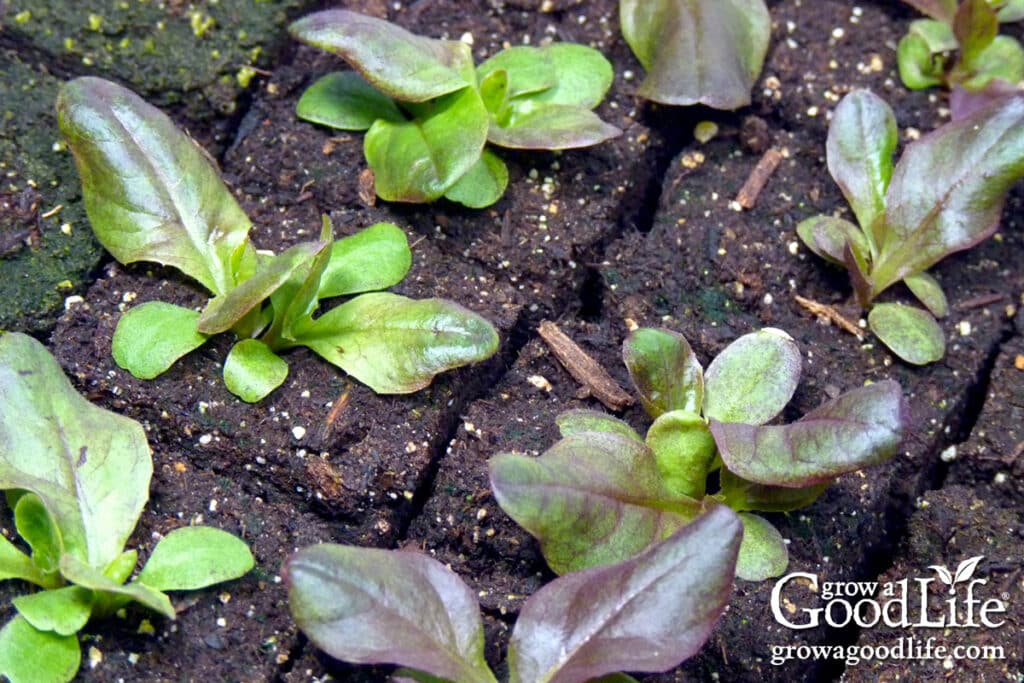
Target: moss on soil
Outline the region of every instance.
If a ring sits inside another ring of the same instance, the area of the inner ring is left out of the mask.
[[[0,197],[4,208],[0,208],[0,241],[6,246],[0,259],[0,329],[40,330],[50,324],[66,297],[80,287],[101,258],[102,250],[92,236],[79,198],[80,190],[71,155],[57,148],[58,136],[52,106],[60,82],[52,76],[37,71],[8,54],[0,53],[0,100],[3,114],[0,123]],[[59,205],[65,208],[50,218],[40,217]]]
[[[216,114],[234,114],[239,96],[254,75],[253,67],[267,66],[276,44],[287,39],[283,29],[289,13],[302,5],[301,0],[211,0],[187,3],[180,0],[122,0],[107,3],[104,11],[96,11],[96,3],[85,3],[74,0],[9,0],[4,28],[18,39],[41,49],[72,70],[99,74],[123,80],[159,106],[185,105],[187,119],[198,121]]]

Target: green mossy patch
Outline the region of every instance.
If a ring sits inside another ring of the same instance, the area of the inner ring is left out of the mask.
[[[255,72],[252,67],[267,66],[277,44],[286,39],[282,27],[287,23],[288,13],[302,8],[302,0],[211,0],[189,3],[154,0],[121,0],[104,4],[102,12],[95,9],[99,3],[86,3],[75,0],[11,0],[4,29],[66,63],[78,63],[80,69],[124,81],[157,106],[184,105],[186,118],[195,121],[236,112],[238,96],[248,85]]]
[[[25,65],[10,53],[0,53],[0,200],[0,330],[38,331],[50,325],[61,309],[65,298],[77,290],[100,261],[102,250],[92,236],[80,198],[80,190],[71,155],[60,148],[53,106],[60,80]],[[62,204],[62,210],[47,218],[41,217]]]

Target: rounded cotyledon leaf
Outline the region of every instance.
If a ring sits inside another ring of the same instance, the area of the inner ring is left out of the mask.
[[[764,424],[780,413],[792,397],[798,385],[801,372],[801,357],[797,345],[787,333],[774,328],[767,328],[737,338],[712,361],[705,374],[704,416],[722,422],[731,422],[752,425]]]
[[[510,641],[508,657],[511,683],[581,683],[625,669],[638,672],[666,672],[701,649],[725,607],[731,592],[742,527],[735,513],[724,506],[716,506],[660,543],[621,563],[565,575],[543,587],[523,605]]]
[[[738,578],[749,581],[760,581],[781,575],[785,572],[789,559],[787,546],[781,534],[772,524],[761,516],[741,512],[739,516],[743,524],[743,534],[736,565],[736,574]]]
[[[509,177],[507,166],[497,155],[485,148],[480,158],[473,167],[445,192],[445,198],[473,209],[484,208],[493,204],[499,200],[504,193],[508,183]]]
[[[527,100],[533,104],[556,105],[566,105],[588,109],[594,109],[603,100],[612,83],[614,75],[612,65],[600,51],[585,45],[565,42],[558,42],[547,46],[535,48],[545,56],[554,69],[554,82],[552,86],[526,95],[521,90],[517,94],[520,100]],[[515,79],[514,73],[510,78]]]
[[[0,675],[5,676],[10,683],[66,683],[75,677],[81,661],[81,651],[77,635],[60,635],[51,631],[41,631],[33,627],[24,617],[15,616],[0,631]]]
[[[949,305],[945,294],[937,280],[926,272],[922,272],[904,278],[904,282],[911,291],[926,307],[937,318],[945,317],[949,312]]]
[[[903,360],[914,365],[923,365],[941,360],[945,353],[945,337],[940,326],[931,314],[916,307],[888,303],[875,305],[868,314],[868,322],[871,329],[887,347]]]
[[[32,491],[43,502],[60,532],[64,551],[93,566],[103,567],[120,555],[148,497],[152,460],[144,429],[137,422],[92,405],[75,391],[56,361],[38,341],[16,332],[0,335],[0,429],[0,488]]]
[[[403,121],[404,117],[393,100],[377,90],[355,71],[333,72],[320,78],[304,91],[297,105],[296,113],[299,118],[341,130],[363,131],[369,129],[378,118],[398,122]]]
[[[297,20],[288,29],[297,40],[339,55],[362,74],[372,85],[387,96],[406,102],[422,102],[459,90],[469,84],[464,76],[467,66],[472,67],[472,58],[469,46],[459,41],[438,40],[416,35],[393,23],[347,10],[327,10],[314,13]]]
[[[485,81],[498,71],[505,71],[507,97],[510,98],[546,90],[555,85],[557,77],[556,70],[547,50],[531,46],[514,46],[502,50],[479,65],[476,70],[481,89]]]
[[[115,330],[112,341],[112,354],[118,365],[140,379],[153,379],[169,369],[175,361],[204,344],[211,336],[197,331],[200,312],[172,304],[159,301],[150,301],[131,308],[122,315]]]
[[[782,426],[759,426],[711,421],[710,427],[724,465],[730,472],[749,481],[766,485],[804,488],[829,481],[840,475],[888,460],[896,453],[908,422],[908,410],[899,384],[891,379],[852,390],[825,404],[794,423]]]
[[[359,664],[385,663],[408,667],[458,683],[496,683],[483,657],[484,633],[476,596],[455,573],[430,557],[414,552],[385,550],[326,544],[303,548],[288,560],[283,571],[288,586],[290,610],[298,626],[318,647],[337,659]]]
[[[654,418],[672,410],[681,410],[697,413],[701,410],[704,399],[704,381],[703,368],[685,338],[674,331],[658,328],[640,328],[630,333],[623,344],[622,355],[631,379],[640,396],[641,402],[648,414]]]
[[[138,577],[139,582],[160,591],[177,590],[195,590],[243,576],[254,567],[254,558],[247,545],[239,538],[223,530],[205,526],[187,526],[173,530],[158,542]]]
[[[246,402],[253,403],[260,401],[283,383],[288,374],[288,364],[262,341],[255,339],[245,339],[234,345],[225,360],[223,374],[226,387],[234,394]]]
[[[701,512],[699,501],[670,490],[664,483],[653,454],[647,446],[631,436],[606,431],[575,433],[559,441],[538,458],[514,454],[499,454],[490,460],[490,481],[495,497],[505,512],[540,541],[542,552],[550,567],[559,574],[627,560],[650,545],[666,538]]]
[[[380,393],[410,393],[427,386],[438,373],[485,359],[494,354],[498,346],[498,334],[491,324],[478,315],[454,303],[441,299],[415,300],[385,292],[361,294],[322,315],[306,328],[296,344],[307,346],[322,357]]]

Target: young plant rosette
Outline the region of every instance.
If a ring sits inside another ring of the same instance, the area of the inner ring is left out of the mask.
[[[58,364],[40,343],[25,335],[14,333],[0,335],[0,489],[6,491],[8,505],[14,512],[15,527],[30,555],[0,534],[0,580],[19,579],[43,589],[13,598],[16,613],[0,632],[0,674],[13,683],[60,683],[74,679],[82,657],[77,634],[92,618],[110,616],[132,601],[174,620],[176,611],[164,591],[194,590],[242,576],[254,567],[253,557],[245,543],[227,532],[204,526],[180,527],[158,541],[138,575],[128,581],[137,566],[138,550],[124,550],[148,497],[153,462],[143,428],[136,422],[92,405],[75,392]]]
[[[636,683],[621,671],[666,672],[697,652],[709,636],[729,597],[742,527],[735,514],[720,505],[628,561],[563,576],[542,588],[524,603],[512,633],[507,660],[510,683]],[[498,683],[484,657],[484,630],[475,594],[455,573],[430,557],[414,551],[394,551],[325,544],[304,548],[289,559],[283,572],[289,587],[289,601],[294,620],[315,645],[335,658],[357,664],[390,664],[406,667],[395,672],[391,680],[403,683]]]
[[[796,343],[785,333],[772,327],[740,337],[720,353],[705,372],[685,339],[666,329],[641,328],[630,334],[623,345],[623,357],[645,410],[654,420],[644,439],[623,421],[596,411],[572,410],[556,418],[562,439],[538,458],[504,452],[490,461],[490,480],[497,501],[511,517],[539,540],[544,557],[555,572],[562,573],[614,563],[635,555],[686,526],[704,512],[726,506],[738,512],[744,528],[736,571],[742,579],[759,580],[783,574],[788,564],[788,551],[780,533],[765,519],[750,511],[785,512],[809,505],[837,476],[890,459],[897,451],[908,418],[900,385],[887,380],[853,389],[788,425],[767,425],[789,402],[799,383],[802,359]],[[707,490],[708,477],[718,474],[718,491]]]
[[[943,84],[951,90],[951,107],[954,120],[990,99],[1012,92],[1024,78],[1024,48],[1015,38],[999,34],[1000,24],[1024,20],[1024,0],[965,0],[958,5],[956,0],[903,0],[929,17],[911,22],[908,32],[898,43],[897,62],[902,82],[909,88],[916,90]]]
[[[542,47],[518,46],[503,50],[475,68],[470,47],[463,42],[422,37],[386,21],[345,10],[327,10],[304,17],[289,27],[295,39],[339,55],[357,71],[329,73],[310,86],[298,103],[297,114],[301,119],[343,130],[366,131],[364,154],[374,176],[376,194],[385,200],[422,203],[443,197],[471,208],[484,208],[500,199],[508,183],[508,169],[502,160],[485,146],[489,143],[503,148],[558,150],[591,146],[622,134],[619,129],[602,121],[593,111],[606,95],[613,78],[612,66],[597,50],[579,44],[557,43]]]
[[[214,294],[202,311],[153,300],[129,309],[120,319],[112,342],[115,362],[139,378],[152,379],[217,333],[230,332],[238,339],[223,365],[226,387],[245,401],[257,402],[283,383],[289,368],[279,353],[303,345],[380,393],[410,393],[426,387],[437,373],[491,357],[498,347],[498,334],[486,320],[456,304],[442,299],[416,300],[380,291],[403,281],[412,261],[406,235],[394,225],[382,223],[336,241],[326,215],[317,241],[300,243],[279,254],[257,251],[248,236],[251,224],[203,151],[164,114],[122,86],[97,78],[80,78],[63,85],[57,101],[58,123],[78,165],[86,209],[98,241],[121,263],[152,261],[177,268]],[[352,297],[315,318],[324,298]]]
[[[947,315],[950,307],[939,282],[925,271],[948,255],[976,245],[997,231],[1004,200],[1013,183],[1024,174],[1024,94],[998,100],[909,144],[894,169],[892,157],[899,139],[895,117],[887,103],[869,91],[857,90],[844,97],[835,110],[827,137],[827,161],[829,170],[853,210],[857,224],[833,215],[818,215],[802,221],[797,227],[798,236],[813,253],[848,270],[858,302],[870,311],[867,320],[872,331],[893,352],[908,363],[923,365],[940,360],[945,354],[945,336],[935,318]],[[902,281],[928,310],[895,303],[873,303],[880,294]]]

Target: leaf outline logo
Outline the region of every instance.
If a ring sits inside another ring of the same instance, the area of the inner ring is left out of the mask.
[[[956,584],[970,580],[984,556],[975,556],[963,561],[959,563],[954,574],[949,571],[946,567],[939,565],[931,565],[927,568],[935,570],[942,582],[949,587],[948,593],[951,595],[955,594],[955,588]]]

